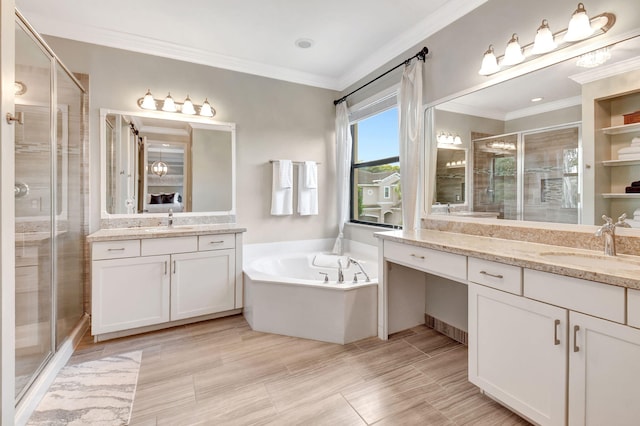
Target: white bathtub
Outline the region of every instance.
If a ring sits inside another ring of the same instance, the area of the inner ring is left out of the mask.
[[[343,344],[377,335],[377,247],[347,241],[345,254],[359,261],[371,279],[367,283],[363,274],[357,274],[357,283],[353,283],[354,275],[361,270],[355,265],[343,263],[344,283],[337,283],[338,265],[332,266],[333,260],[329,254],[333,240],[313,240],[251,245],[244,246],[244,315],[253,330]],[[320,272],[328,274],[330,282],[324,282],[324,276]],[[324,266],[315,266],[319,261]]]

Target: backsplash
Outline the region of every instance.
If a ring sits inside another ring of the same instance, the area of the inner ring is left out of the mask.
[[[603,251],[604,245],[603,239],[594,235],[599,226],[517,221],[507,221],[496,219],[473,219],[442,215],[433,215],[422,219],[422,228],[427,229],[512,240],[523,241],[599,251]],[[616,230],[616,248],[618,254],[640,255],[640,236],[637,230],[620,228]]]
[[[119,217],[115,218],[101,219],[100,224],[100,229],[122,228],[141,227],[150,227],[167,225],[168,215],[161,216],[150,216],[140,215],[140,217]],[[173,226],[188,225],[221,224],[228,223],[236,223],[236,215],[200,215],[196,216],[186,215],[174,215]]]

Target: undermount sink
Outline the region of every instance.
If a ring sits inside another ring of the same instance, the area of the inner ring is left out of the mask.
[[[176,226],[172,227],[162,226],[164,227],[159,227],[145,228],[145,232],[157,233],[172,232],[177,232],[188,231],[193,229],[193,227],[189,226]]]
[[[609,256],[598,254],[554,251],[552,252],[544,252],[540,253],[541,256],[551,259],[559,263],[569,266],[576,266],[586,268],[629,270],[640,270],[640,259],[635,259],[635,257],[622,255],[614,256]]]

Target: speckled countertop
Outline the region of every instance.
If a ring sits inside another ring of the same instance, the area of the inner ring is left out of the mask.
[[[209,235],[213,234],[240,233],[246,232],[246,228],[240,227],[234,224],[205,224],[201,225],[179,225],[169,228],[165,226],[151,227],[116,228],[102,229],[87,236],[87,242],[112,241],[118,240],[160,238],[187,236]]]
[[[494,261],[517,266],[629,288],[640,289],[640,256],[620,255],[613,257],[604,256],[602,252],[545,244],[503,239],[426,229],[416,231],[394,231],[375,233],[377,237],[386,240]]]

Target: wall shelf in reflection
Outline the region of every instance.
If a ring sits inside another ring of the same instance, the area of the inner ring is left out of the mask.
[[[640,165],[640,159],[636,160],[608,160],[602,161],[603,166],[608,167],[623,166],[627,166]]]
[[[604,134],[612,135],[623,134],[629,133],[640,132],[640,123],[635,123],[631,124],[621,125],[604,128],[601,129]]]

